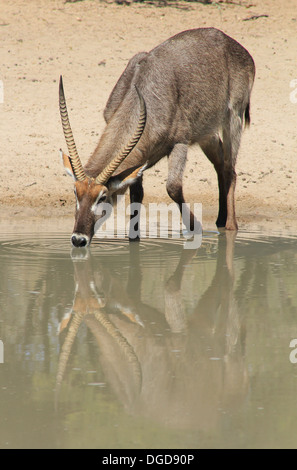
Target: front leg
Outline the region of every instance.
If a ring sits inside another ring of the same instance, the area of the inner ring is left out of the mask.
[[[168,194],[171,198],[179,207],[183,222],[186,227],[187,231],[194,231],[195,224],[195,220],[194,216],[192,212],[187,213],[183,194],[182,183],[183,175],[186,163],[187,157],[187,152],[188,148],[186,144],[176,144],[171,152],[169,156],[168,163],[168,177],[166,187]]]
[[[131,184],[129,188],[130,192],[130,204],[137,204],[137,208],[135,206],[130,215],[130,219],[129,238],[130,241],[139,241],[140,237],[140,211],[144,193],[143,190],[143,178],[141,175],[136,181]]]

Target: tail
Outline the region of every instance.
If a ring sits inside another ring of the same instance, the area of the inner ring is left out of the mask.
[[[249,127],[250,125],[251,120],[250,119],[250,104],[248,101],[248,103],[245,110],[245,127]]]

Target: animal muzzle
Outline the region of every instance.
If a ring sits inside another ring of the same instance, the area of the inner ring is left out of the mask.
[[[86,235],[79,233],[73,233],[71,238],[71,242],[73,246],[77,248],[84,247],[88,246],[90,242],[90,238]]]

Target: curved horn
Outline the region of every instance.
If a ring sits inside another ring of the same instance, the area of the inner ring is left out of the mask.
[[[134,349],[128,341],[115,326],[108,318],[107,315],[100,310],[95,310],[94,315],[98,322],[105,328],[108,333],[116,342],[131,365],[133,370],[134,375],[137,385],[138,393],[141,389],[142,383],[142,370],[137,356]]]
[[[133,136],[129,142],[126,146],[105,168],[98,176],[96,179],[96,184],[105,184],[124,159],[127,157],[139,141],[144,130],[146,122],[146,105],[143,97],[138,89],[135,84],[135,86],[140,102],[140,114],[138,124],[135,132]]]
[[[86,175],[79,157],[74,140],[73,134],[71,128],[68,115],[63,85],[62,76],[60,76],[59,91],[59,106],[62,124],[64,134],[68,149],[70,162],[72,167],[73,173],[77,180],[82,181],[86,178]]]

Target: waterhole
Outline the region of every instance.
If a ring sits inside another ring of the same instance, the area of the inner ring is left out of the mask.
[[[127,239],[95,240],[89,249],[70,249],[69,233],[46,230],[15,232],[7,230],[0,235],[0,433],[0,448],[38,448],[167,449],[296,447],[297,425],[297,372],[291,340],[297,337],[297,238],[293,236],[272,236],[257,232],[221,233],[205,231],[200,248],[193,250],[185,249],[184,240],[149,239],[130,244]]]

